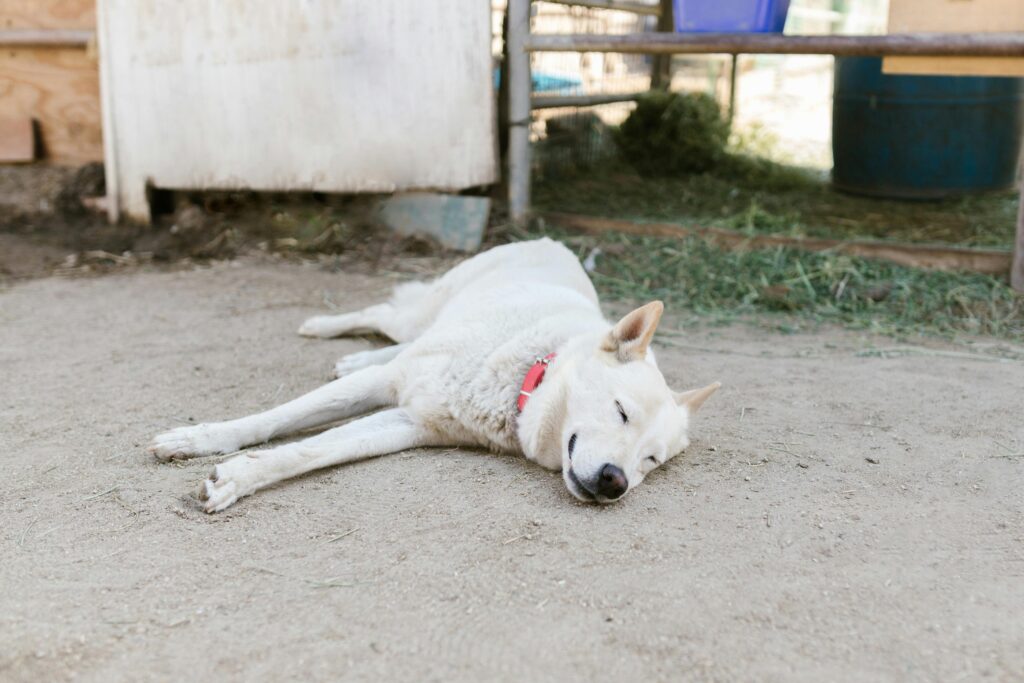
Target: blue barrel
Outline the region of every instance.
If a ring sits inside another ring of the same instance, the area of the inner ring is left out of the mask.
[[[833,183],[838,189],[869,196],[924,199],[1007,188],[1014,184],[1024,128],[1024,78],[895,76],[881,74],[881,58],[851,57],[836,59],[833,116]]]

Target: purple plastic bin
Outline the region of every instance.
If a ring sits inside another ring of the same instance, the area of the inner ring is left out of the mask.
[[[781,33],[785,26],[790,0],[673,0],[676,32],[765,33]]]

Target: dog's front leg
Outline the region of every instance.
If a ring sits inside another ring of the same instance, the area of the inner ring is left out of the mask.
[[[209,479],[204,482],[199,494],[207,513],[218,512],[226,508],[242,497],[280,481],[317,469],[365,458],[377,456],[417,447],[444,445],[436,433],[423,427],[405,409],[397,408],[384,411],[362,418],[307,439],[271,449],[239,455],[216,466]]]
[[[384,406],[393,405],[395,399],[391,373],[386,366],[371,366],[329,383],[305,395],[265,412],[229,421],[176,428],[155,437],[148,450],[161,460],[184,459],[198,456],[230,453],[246,446],[265,442],[273,438],[365,413]]]

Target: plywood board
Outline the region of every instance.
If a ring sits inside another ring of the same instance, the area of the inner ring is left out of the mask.
[[[75,29],[90,30],[95,27],[95,0],[0,0],[0,29]]]
[[[35,155],[34,130],[32,119],[27,117],[11,119],[0,118],[0,163],[20,163],[32,161]]]
[[[103,160],[103,148],[97,63],[84,50],[62,49],[16,49],[0,51],[0,118],[35,118],[39,124],[42,147],[40,157],[59,164],[78,164]]]
[[[891,0],[888,33],[921,32],[951,32],[964,33],[987,32],[1024,32],[1024,0]],[[883,72],[895,74],[1009,76],[1024,76],[1024,58],[950,58],[928,57],[889,57],[884,60]]]
[[[391,192],[410,189],[454,190],[494,182],[497,174],[489,3],[478,0],[306,0],[298,2],[179,0],[100,0],[99,29],[105,102],[108,113],[108,183],[113,179],[118,206],[135,219],[148,218],[145,183],[168,188]]]

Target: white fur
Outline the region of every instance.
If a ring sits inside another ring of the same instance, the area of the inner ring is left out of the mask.
[[[423,446],[482,446],[496,451],[519,453],[549,469],[562,469],[568,489],[580,499],[608,502],[597,482],[606,464],[621,469],[631,489],[652,469],[687,447],[688,416],[715,387],[706,388],[698,400],[669,391],[647,347],[661,313],[660,304],[648,304],[612,326],[601,315],[595,290],[575,256],[561,244],[545,239],[498,247],[467,260],[430,284],[414,283],[398,287],[390,301],[354,313],[310,318],[298,333],[319,338],[379,331],[399,343],[394,346],[345,356],[335,368],[338,379],[306,395],[263,413],[230,421],[179,428],[157,436],[149,450],[162,460],[228,453],[295,432],[384,409],[302,441],[239,455],[218,465],[200,492],[208,512],[217,512],[261,488],[308,471],[357,459]],[[536,358],[558,353],[522,414],[517,414],[516,401],[523,378]],[[568,442],[576,434],[574,456],[569,457]],[[625,424],[619,406],[629,415]]]

